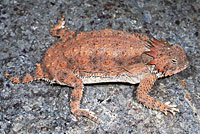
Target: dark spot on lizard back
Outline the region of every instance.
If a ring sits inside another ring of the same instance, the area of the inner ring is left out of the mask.
[[[72,64],[74,62],[72,58],[70,58],[69,57],[68,62]]]
[[[91,63],[96,64],[98,63],[96,62],[98,62],[96,57],[92,58],[90,56],[90,59]]]

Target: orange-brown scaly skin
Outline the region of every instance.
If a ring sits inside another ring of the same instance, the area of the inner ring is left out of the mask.
[[[70,108],[71,106],[71,111],[76,117],[85,116],[97,122],[97,118],[92,113],[84,109],[80,109],[80,102],[82,95],[83,85],[85,84],[107,82],[127,82],[133,84],[140,83],[137,90],[137,99],[145,105],[150,108],[159,110],[165,113],[170,112],[174,113],[179,110],[172,106],[168,105],[161,102],[148,95],[149,92],[157,78],[174,74],[183,70],[189,65],[183,48],[177,44],[172,46],[165,42],[150,38],[145,35],[137,33],[132,34],[124,31],[119,31],[110,29],[96,30],[88,32],[81,32],[77,34],[73,31],[68,30],[62,26],[65,24],[63,17],[60,17],[57,24],[50,29],[50,33],[54,36],[60,37],[48,50],[47,48],[45,55],[42,59],[40,64],[37,64],[35,72],[35,76],[33,76],[26,74],[22,81],[17,77],[9,77],[9,75],[6,71],[4,75],[12,81],[18,83],[23,83],[38,79],[44,79],[53,83],[55,82],[64,85],[70,86],[74,88],[71,97]]]

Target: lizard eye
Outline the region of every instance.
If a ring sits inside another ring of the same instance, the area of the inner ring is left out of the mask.
[[[177,62],[177,60],[175,59],[173,59],[171,60],[172,64],[176,64]]]

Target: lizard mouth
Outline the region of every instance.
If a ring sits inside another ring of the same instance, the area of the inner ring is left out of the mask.
[[[186,64],[185,64],[182,66],[173,71],[170,70],[170,71],[165,72],[165,76],[170,76],[174,74],[178,73],[186,69],[189,65],[189,61],[187,61]]]

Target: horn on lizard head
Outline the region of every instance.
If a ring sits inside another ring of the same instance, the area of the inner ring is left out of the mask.
[[[149,45],[150,43],[149,47],[150,51],[146,52],[146,54],[152,57],[153,57],[153,61],[152,59],[148,64],[153,65],[155,65],[155,68],[154,69],[159,71],[160,72],[164,72],[168,70],[166,70],[168,62],[167,57],[168,56],[164,54],[167,53],[169,50],[171,45],[167,42],[161,41],[163,40],[158,40],[154,38],[152,38],[151,40],[150,38]]]

